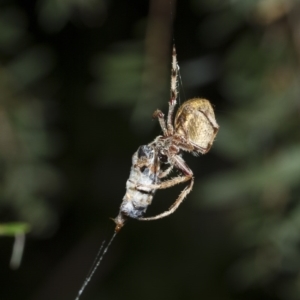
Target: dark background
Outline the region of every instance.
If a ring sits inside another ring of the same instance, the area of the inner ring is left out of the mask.
[[[184,156],[195,175],[195,188],[176,212],[168,218],[151,222],[130,221],[118,235],[81,299],[284,299],[300,299],[300,207],[299,203],[300,153],[299,130],[300,103],[299,99],[300,9],[298,1],[272,0],[186,0],[171,1],[153,0],[69,0],[9,1],[1,0],[0,5],[0,219],[1,299],[74,299],[103,240],[111,237],[115,225],[109,218],[117,215],[129,173],[132,155],[140,145],[147,144],[161,132],[157,122],[151,120],[152,111],[159,108],[166,112],[169,95],[169,80],[172,40],[176,44],[181,77],[180,102],[193,97],[206,97],[213,103],[220,130],[212,149],[206,156]],[[166,210],[185,186],[181,185],[157,193],[147,215],[152,215]],[[25,234],[26,240],[21,266],[15,270],[9,267],[15,237]]]

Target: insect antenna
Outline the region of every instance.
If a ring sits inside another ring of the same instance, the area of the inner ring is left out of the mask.
[[[90,269],[79,291],[75,300],[79,300],[80,297],[93,276],[95,272],[98,268],[104,256],[109,248],[115,237],[117,233],[116,231],[115,231],[105,248],[104,249],[105,241],[106,240],[103,241]]]

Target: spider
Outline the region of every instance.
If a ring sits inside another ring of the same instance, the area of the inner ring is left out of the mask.
[[[171,75],[171,98],[169,102],[169,108],[166,120],[162,111],[158,110],[154,112],[153,117],[158,119],[163,135],[159,135],[150,143],[139,147],[132,157],[132,165],[129,177],[126,183],[126,192],[120,207],[119,214],[112,220],[116,223],[115,232],[104,249],[102,244],[95,261],[80,290],[75,300],[78,300],[97,269],[116,235],[124,225],[128,217],[144,221],[155,220],[166,217],[175,211],[191,191],[194,184],[193,172],[185,162],[181,156],[182,152],[190,152],[195,155],[207,153],[211,147],[218,131],[219,127],[215,119],[213,108],[208,100],[201,98],[195,98],[187,101],[180,106],[173,121],[173,117],[177,101],[178,91],[177,87],[178,69],[175,46],[173,45]],[[184,182],[189,182],[168,210],[153,217],[143,217],[148,207],[151,203],[156,190],[168,188]],[[182,173],[178,176],[170,179],[164,180],[174,168]]]
[[[123,226],[128,216],[129,217],[144,221],[155,220],[166,217],[174,212],[193,188],[194,182],[193,173],[180,154],[184,151],[193,153],[195,155],[207,153],[211,147],[218,131],[219,127],[216,121],[213,108],[208,100],[201,98],[194,98],[183,103],[179,108],[173,122],[173,117],[177,102],[178,90],[177,86],[178,76],[178,66],[175,46],[173,46],[172,56],[171,79],[171,94],[168,112],[166,120],[162,110],[157,110],[153,113],[153,117],[158,119],[163,134],[156,137],[153,142],[140,147],[133,155],[130,175],[126,185],[127,190],[120,208],[119,215],[113,220],[116,224],[115,232],[118,232]],[[151,203],[156,189],[165,189],[185,182],[189,182],[168,210],[155,216],[149,217],[142,217]],[[174,168],[179,170],[181,174],[173,178],[162,181]],[[161,168],[163,164],[168,166],[163,171]]]

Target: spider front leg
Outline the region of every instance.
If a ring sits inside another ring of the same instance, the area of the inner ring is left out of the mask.
[[[174,100],[171,99],[169,103],[169,107],[167,119],[167,125],[164,117],[164,113],[160,110],[157,109],[154,113],[153,112],[152,118],[157,118],[158,120],[164,136],[168,136],[173,135],[174,131],[174,128],[172,123],[173,115],[176,104],[176,100],[172,99]]]
[[[173,95],[169,103],[169,107],[167,119],[167,123],[168,135],[172,135],[174,134],[173,117],[174,112],[176,104],[177,104],[176,98],[174,98]]]
[[[178,73],[178,65],[175,45],[173,45],[172,57],[171,74],[171,98],[169,102],[169,106],[167,120],[167,127],[169,135],[173,135],[174,132],[173,119],[174,110],[177,103],[178,89],[177,85]]]
[[[166,122],[165,121],[163,112],[161,110],[157,110],[153,113],[152,118],[157,118],[159,122],[161,128],[163,132],[163,135],[166,136],[168,135],[168,131],[166,126]]]

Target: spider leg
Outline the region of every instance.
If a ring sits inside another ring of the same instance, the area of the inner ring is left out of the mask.
[[[172,171],[173,167],[173,165],[170,165],[170,167],[166,169],[166,170],[161,172],[159,175],[159,177],[160,179],[165,177]]]
[[[153,113],[152,118],[157,118],[159,122],[161,128],[163,132],[163,135],[166,136],[168,135],[168,131],[166,126],[166,122],[165,121],[163,112],[161,110],[157,110]]]
[[[142,190],[147,188],[148,189],[164,189],[169,188],[178,184],[191,180],[192,176],[191,175],[187,175],[185,176],[181,176],[175,177],[169,180],[164,181],[158,184],[154,184],[144,185],[138,184],[135,186],[139,189],[143,189]]]
[[[180,150],[188,152],[195,152],[206,153],[208,150],[205,148],[201,147],[198,145],[188,140],[183,136],[175,133],[172,140],[173,144],[177,146],[178,147],[178,151]],[[181,169],[180,165],[179,168]],[[176,165],[176,162],[175,163]]]
[[[185,175],[183,176],[179,176],[161,183],[153,189],[159,189],[168,188],[180,183],[185,182],[190,180],[190,182],[188,186],[182,191],[176,200],[167,211],[152,217],[140,218],[138,219],[141,220],[147,221],[151,220],[155,220],[166,217],[167,216],[173,213],[179,206],[185,198],[190,192],[191,191],[194,184],[193,172],[192,171],[187,165],[180,155],[175,155],[172,159],[173,164],[172,162],[171,166],[173,165],[182,171]]]
[[[184,175],[175,177],[169,180],[164,181],[158,184],[154,184],[143,186],[145,185],[137,185],[138,188],[142,188],[161,189],[165,189],[173,186],[187,181],[192,179],[193,177],[193,173],[191,169],[190,169],[180,155],[174,155],[176,156],[172,157],[172,162],[170,167],[165,171],[167,171],[175,166],[177,168],[182,171]]]
[[[172,122],[174,112],[176,104],[176,98],[171,98],[170,102],[169,103],[169,107],[167,119],[167,126],[169,135],[173,135],[174,133],[174,128]]]
[[[170,214],[174,213],[179,206],[183,201],[188,194],[189,194],[192,189],[194,182],[194,178],[192,177],[190,177],[190,182],[188,186],[182,191],[176,200],[170,207],[168,210],[162,213],[152,217],[140,218],[138,218],[138,220],[147,221],[160,219],[170,215]]]
[[[190,142],[190,143],[193,148],[192,152],[193,151],[200,152],[202,154],[206,154],[210,150],[212,146],[212,142],[208,144],[209,145],[205,148],[201,147],[196,144],[192,142]],[[180,146],[182,149],[181,145]]]
[[[174,139],[173,140],[177,147],[184,151],[189,152],[197,152],[202,154],[206,154],[210,149],[212,145],[210,142],[206,148],[202,147],[191,141],[186,140],[183,136],[181,136],[175,135]]]
[[[172,58],[171,73],[171,98],[169,102],[169,107],[167,119],[167,126],[169,135],[171,135],[174,133],[173,120],[173,115],[175,107],[177,103],[177,99],[178,91],[177,87],[178,71],[178,67],[175,44],[174,46],[173,44]]]

